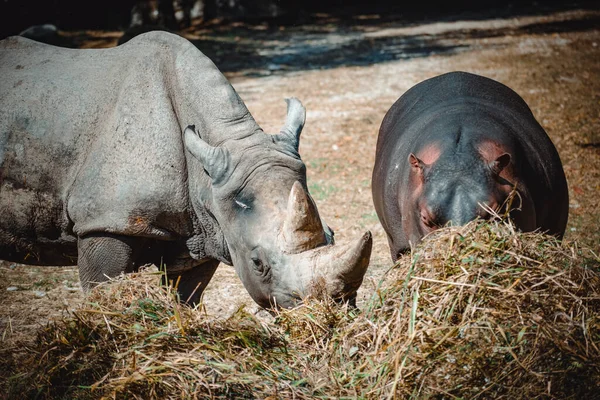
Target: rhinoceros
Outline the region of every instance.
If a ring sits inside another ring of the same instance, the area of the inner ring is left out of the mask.
[[[524,101],[516,92],[497,81],[481,76],[464,72],[452,72],[423,81],[404,93],[390,109],[382,121],[378,137],[372,187],[375,208],[388,237],[392,259],[396,259],[429,232],[448,223],[461,225],[476,218],[489,218],[491,214],[509,211],[516,226],[524,231],[540,230],[562,238],[568,219],[568,192],[566,179],[557,150]]]
[[[231,85],[214,64],[186,39],[164,32],[151,32],[139,36],[124,45],[108,49],[62,49],[19,37],[10,37],[0,42],[0,259],[36,265],[77,265],[83,289],[147,263],[166,266],[168,279],[177,282],[182,301],[196,303],[220,263],[232,264],[252,298],[262,307],[291,307],[316,286],[338,299],[351,301],[361,283],[369,262],[373,238],[368,231],[356,241],[343,245],[334,244],[333,233],[320,217],[316,206],[307,189],[306,168],[298,153],[299,139],[305,120],[305,109],[297,98],[288,99],[287,118],[279,134],[265,134]]]

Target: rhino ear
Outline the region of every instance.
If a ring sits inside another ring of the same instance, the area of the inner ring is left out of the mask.
[[[225,178],[230,162],[230,155],[226,148],[218,147],[213,147],[200,138],[199,134],[195,132],[195,127],[191,125],[184,130],[184,143],[187,150],[198,160],[202,163],[205,171],[211,178],[215,185]]]
[[[508,166],[511,160],[511,155],[507,153],[505,153],[501,155],[496,159],[488,164],[493,174],[498,175],[502,172],[502,170]]]
[[[287,115],[285,123],[280,132],[279,136],[293,145],[296,150],[298,149],[300,135],[304,125],[306,117],[306,110],[298,98],[286,98],[285,100],[287,104]]]

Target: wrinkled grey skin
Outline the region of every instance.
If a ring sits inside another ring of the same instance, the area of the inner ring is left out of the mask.
[[[564,233],[568,217],[568,194],[567,183],[559,156],[549,137],[536,120],[527,105],[519,95],[505,85],[488,78],[464,72],[452,72],[432,78],[417,84],[400,97],[390,109],[382,122],[378,138],[372,185],[374,204],[380,220],[388,236],[392,259],[396,259],[430,232],[447,224],[462,225],[478,217],[489,218],[492,211],[501,214],[509,207],[514,224],[523,231],[539,230],[561,237]]]
[[[220,262],[233,265],[253,299],[262,306],[292,306],[316,285],[324,285],[330,296],[352,300],[370,261],[371,233],[345,246],[333,245],[333,235],[322,222],[306,188],[306,169],[298,153],[298,142],[306,112],[298,100],[288,99],[288,115],[281,133],[272,136],[263,132],[229,83],[210,60],[185,39],[163,32],[150,32],[116,48],[99,50],[60,49],[15,36],[0,42],[0,220],[0,259],[39,265],[71,265],[77,262],[83,289],[149,262],[166,265],[169,280],[178,281],[182,300],[196,303]]]

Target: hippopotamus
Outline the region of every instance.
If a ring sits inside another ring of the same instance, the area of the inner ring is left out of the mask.
[[[568,195],[567,184],[560,158],[554,145],[525,102],[516,92],[503,84],[489,78],[465,72],[451,72],[424,81],[411,88],[396,101],[385,115],[379,130],[372,180],[372,192],[375,209],[388,238],[392,259],[396,259],[430,232],[447,224],[462,225],[477,218],[489,218],[491,214],[504,215],[508,212],[516,227],[523,231],[538,230],[562,238],[568,218]]]
[[[335,244],[333,232],[323,221],[307,188],[306,168],[298,149],[306,113],[299,99],[289,97],[287,117],[280,132],[272,135],[263,131],[231,85],[212,62],[189,41],[174,34],[158,31],[143,34],[116,48],[87,50],[59,48],[16,36],[0,41],[0,259],[36,265],[78,265],[81,283],[86,292],[97,283],[148,263],[165,266],[168,279],[176,284],[182,301],[195,304],[220,263],[232,265],[252,298],[262,307],[291,307],[317,287],[339,301],[352,301],[368,267],[372,243],[370,231],[348,244]]]

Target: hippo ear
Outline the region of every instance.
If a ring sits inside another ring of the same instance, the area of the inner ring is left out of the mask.
[[[508,166],[511,160],[511,155],[507,153],[503,153],[505,154],[500,155],[497,159],[489,163],[488,165],[492,171],[495,175],[499,175],[502,171],[502,170]]]
[[[409,154],[408,160],[415,171],[416,172],[420,174],[423,174],[424,169],[425,165],[423,162],[412,153]]]
[[[279,137],[292,144],[295,149],[298,150],[300,135],[304,125],[306,116],[306,110],[300,101],[296,98],[286,98],[285,100],[287,104],[287,115],[285,123],[280,132]]]
[[[218,183],[225,178],[230,162],[230,155],[226,148],[218,147],[212,147],[200,138],[199,134],[195,132],[194,125],[189,125],[184,132],[184,143],[187,150],[198,160],[202,163],[205,171],[211,178],[214,184]]]

